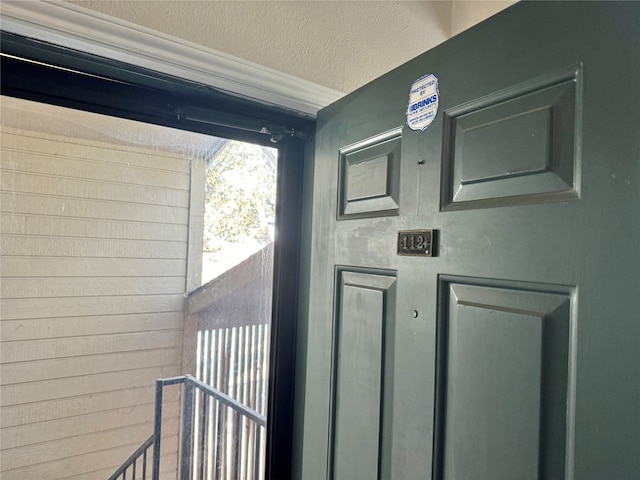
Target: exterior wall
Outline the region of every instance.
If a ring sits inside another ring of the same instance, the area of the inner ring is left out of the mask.
[[[190,163],[187,158],[158,151],[3,127],[1,141],[1,250],[1,402],[0,475],[4,480],[89,479],[107,478],[153,431],[154,380],[181,374],[182,344],[188,242]],[[175,412],[163,429],[167,438],[163,450],[166,478],[175,478],[175,444],[178,391],[165,394],[167,410]]]

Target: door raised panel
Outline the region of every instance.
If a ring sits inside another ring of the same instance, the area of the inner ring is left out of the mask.
[[[338,192],[338,219],[376,217],[394,215],[399,215],[399,192],[401,137],[401,129],[395,129],[375,137],[341,149],[339,153],[340,165]]]
[[[333,427],[329,446],[332,478],[336,480],[370,480],[379,478],[382,459],[381,449],[385,432],[385,384],[388,380],[390,367],[387,351],[387,338],[393,325],[393,313],[395,309],[395,273],[338,270],[336,277],[336,311],[334,327],[332,417]]]
[[[436,450],[437,479],[478,480],[511,480],[564,479],[568,432],[572,414],[570,376],[572,349],[570,344],[572,292],[570,288],[539,285],[504,284],[497,286],[490,282],[449,279],[443,278],[440,285],[442,301],[438,322],[438,388]]]
[[[579,137],[581,100],[580,95],[581,68],[576,67],[530,81],[448,110],[444,115],[442,206],[444,210],[476,208],[578,198],[579,192],[578,176],[579,152],[577,141]]]

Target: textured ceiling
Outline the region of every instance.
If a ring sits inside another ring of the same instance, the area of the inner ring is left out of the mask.
[[[68,2],[223,52],[344,92],[349,92],[449,38],[454,28],[461,29],[451,17],[455,10],[451,1],[291,1],[143,0],[131,1],[76,0]],[[492,2],[456,2],[457,12],[464,14],[482,8],[490,14],[508,5],[511,1]],[[463,24],[479,20],[472,15],[464,19]],[[488,8],[479,4],[497,4]]]

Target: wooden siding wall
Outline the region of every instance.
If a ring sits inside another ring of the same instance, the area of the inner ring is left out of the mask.
[[[0,476],[3,480],[105,479],[153,432],[154,379],[180,375],[188,246],[190,160],[144,149],[3,128],[1,140],[1,330],[0,401],[1,405]],[[162,430],[166,434],[163,478],[174,478],[179,391],[168,395],[166,410],[176,412]]]

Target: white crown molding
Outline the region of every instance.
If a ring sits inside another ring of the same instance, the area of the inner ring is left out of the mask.
[[[62,1],[10,1],[2,0],[0,4],[1,20],[1,29],[8,32],[135,65],[207,85],[227,92],[314,116],[319,109],[342,97],[344,93],[193,43]]]

